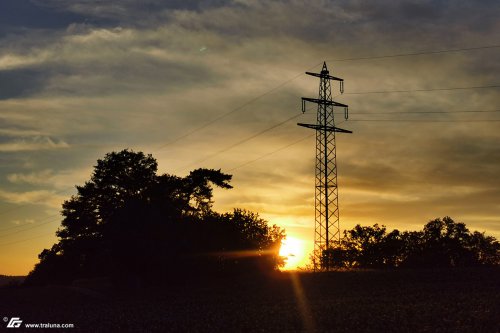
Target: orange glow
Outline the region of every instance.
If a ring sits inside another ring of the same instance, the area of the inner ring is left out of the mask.
[[[316,331],[312,313],[311,312],[307,298],[305,293],[300,279],[300,275],[295,272],[291,272],[291,279],[295,296],[299,310],[300,315],[303,323],[304,331],[308,332],[312,332]]]
[[[283,268],[285,270],[293,270],[304,264],[307,258],[307,252],[305,248],[305,241],[294,237],[288,237],[282,241],[282,243],[279,254],[287,259]]]

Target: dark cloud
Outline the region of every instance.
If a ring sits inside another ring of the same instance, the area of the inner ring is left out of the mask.
[[[438,19],[442,17],[444,12],[443,9],[442,2],[434,1],[430,1],[426,3],[420,2],[411,2],[407,3],[403,2],[399,5],[398,11],[395,16],[405,20],[433,20]]]
[[[500,187],[500,179],[498,176],[500,161],[500,147],[496,144],[498,138],[470,133],[447,138],[438,143],[430,144],[428,146],[430,156],[425,157],[427,161],[432,161],[422,171],[426,180],[445,186],[471,186],[479,188],[496,188]]]
[[[396,2],[388,0],[382,1],[354,0],[356,1],[343,1],[343,7],[349,12],[356,14],[356,17],[361,21],[367,20],[390,23],[391,22],[411,20],[413,21],[422,20],[434,20],[443,16],[447,2],[431,0],[424,1],[402,1]]]
[[[80,70],[76,70],[72,67],[60,68],[51,68],[49,71],[53,81],[46,89],[45,93],[51,95],[56,94],[60,96],[68,95],[73,96],[101,96],[130,93],[143,94],[153,94],[180,91],[189,86],[206,85],[212,76],[208,68],[202,66],[164,61],[160,62],[153,60],[142,59],[134,61],[135,66],[129,67],[120,62],[113,65],[100,63],[89,64]],[[203,81],[199,80],[200,76],[208,79]]]
[[[31,0],[8,0],[4,1],[0,1],[0,36],[8,33],[13,32],[36,28],[37,29],[55,29],[64,28],[74,22],[81,22],[85,20],[85,17],[78,14],[51,10],[52,9],[39,5]]]
[[[22,69],[0,70],[0,100],[27,97],[41,92],[46,84],[49,77],[48,73],[41,69],[25,68]]]
[[[113,10],[117,14],[127,11],[151,12],[152,13],[164,9],[177,9],[196,10],[229,5],[234,1],[228,0],[170,0],[166,1],[162,0],[122,0],[118,2],[114,2],[99,0],[75,0],[70,2],[63,0],[30,0],[41,6],[60,9],[78,13],[93,14],[112,15]]]
[[[173,10],[178,10],[199,11],[222,6],[228,5],[233,1],[227,0],[212,0],[208,1],[198,0],[171,0],[167,1],[159,0],[129,0],[113,1],[91,0],[77,0],[73,1],[57,0],[31,0],[39,6],[61,12],[70,13],[79,17],[84,17],[93,23],[100,26],[114,22],[115,24],[125,26],[135,26],[144,27],[158,24],[166,19],[166,13]]]
[[[350,140],[346,140],[344,144],[348,144],[347,148],[340,148],[349,150],[347,157],[342,149],[338,155],[344,157],[339,162],[339,168],[347,188],[375,193],[382,192],[420,193],[425,191],[426,186],[439,187],[439,191],[453,191],[457,188],[468,188],[472,190],[486,189],[500,187],[498,175],[500,162],[500,148],[496,143],[499,136],[490,134],[485,129],[494,125],[484,125],[483,133],[474,133],[471,127],[470,132],[456,129],[453,122],[443,124],[434,134],[428,130],[405,133],[405,137],[396,132],[379,134],[369,142],[361,142],[366,141],[366,137],[363,133],[355,132]]]
[[[0,70],[0,99],[23,98],[39,94],[65,96],[102,96],[123,93],[153,93],[179,91],[188,86],[192,87],[197,85],[206,86],[216,83],[221,78],[216,78],[209,68],[200,64],[174,61],[160,59],[144,54],[123,51],[119,54],[115,54],[113,59],[90,56],[80,60],[76,63],[70,58],[48,59],[44,62],[15,69]]]
[[[346,187],[350,189],[357,189],[367,191],[384,191],[384,192],[397,190],[401,190],[401,184],[405,184],[409,185],[414,182],[413,176],[399,164],[399,166],[394,163],[387,162],[385,163],[379,159],[372,158],[372,161],[355,161],[357,160],[340,161],[341,176]]]

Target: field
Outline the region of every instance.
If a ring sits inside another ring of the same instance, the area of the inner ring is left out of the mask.
[[[177,284],[163,290],[143,288],[125,294],[106,289],[97,291],[93,288],[54,286],[26,288],[0,288],[0,317],[20,317],[24,323],[72,323],[76,327],[65,331],[80,332],[184,332],[300,332],[304,331],[331,332],[500,332],[500,269],[468,269],[464,270],[378,271],[362,271],[319,273],[281,273],[266,279],[230,279],[194,285],[186,284]],[[24,329],[31,332],[41,332],[43,329]],[[0,330],[7,327],[5,322]]]
[[[10,276],[0,275],[0,287],[6,286],[9,285],[17,285],[21,284],[24,280],[25,277],[23,276]]]

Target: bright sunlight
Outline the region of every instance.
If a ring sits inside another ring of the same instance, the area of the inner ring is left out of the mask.
[[[306,260],[307,252],[306,254],[305,244],[304,240],[299,239],[294,237],[288,237],[282,241],[282,243],[279,254],[287,259],[283,268],[283,270],[292,270],[297,269],[298,266],[304,264]]]

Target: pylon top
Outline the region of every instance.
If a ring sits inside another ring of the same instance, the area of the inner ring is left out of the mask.
[[[327,74],[328,76],[329,72],[327,68],[326,62],[325,60],[322,68],[321,74]]]
[[[343,79],[339,78],[329,75],[329,71],[326,64],[326,61],[324,61],[322,69],[320,73],[304,72],[308,75],[324,79],[340,81],[341,81],[342,83]]]

